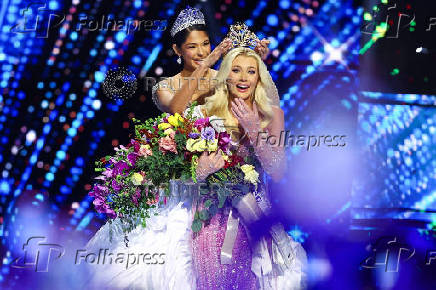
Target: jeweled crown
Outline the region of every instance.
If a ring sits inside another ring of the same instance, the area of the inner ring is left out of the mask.
[[[230,29],[226,37],[232,40],[232,48],[241,47],[246,47],[254,49],[256,46],[259,39],[256,35],[256,34],[249,30],[247,25],[244,23],[237,23],[235,24],[230,26]]]
[[[172,37],[179,32],[193,25],[200,24],[201,24],[205,25],[205,21],[204,16],[200,10],[196,8],[193,8],[188,6],[188,7],[180,12],[173,25],[171,29],[170,33]]]

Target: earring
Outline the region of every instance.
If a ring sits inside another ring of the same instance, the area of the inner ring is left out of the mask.
[[[182,63],[181,57],[179,56],[177,60],[177,63],[180,64]]]

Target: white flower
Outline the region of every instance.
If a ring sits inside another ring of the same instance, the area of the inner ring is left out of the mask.
[[[226,132],[226,127],[225,129],[224,121],[223,119],[216,116],[212,116],[208,118],[211,125],[214,129],[217,133]]]
[[[199,119],[204,118],[204,116],[201,110],[201,106],[199,105],[198,105],[194,107],[192,113],[192,117],[195,119]],[[183,113],[184,116],[186,117],[190,111],[191,109],[189,106]]]

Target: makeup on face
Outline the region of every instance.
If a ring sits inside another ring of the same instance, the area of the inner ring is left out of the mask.
[[[242,55],[239,55],[233,60],[231,69],[228,78],[228,86],[230,94],[234,98],[240,98],[244,100],[248,99],[253,95],[257,85],[259,79],[258,66],[257,61],[254,57]]]
[[[183,56],[184,64],[185,68],[189,70],[195,70],[210,53],[211,51],[210,41],[208,36],[206,32],[202,31],[191,31],[186,40],[183,44],[181,48],[182,58]]]

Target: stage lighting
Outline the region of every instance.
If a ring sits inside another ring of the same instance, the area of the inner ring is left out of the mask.
[[[328,43],[324,45],[324,49],[328,56],[326,60],[326,64],[327,63],[331,61],[336,61],[341,62],[343,61],[342,50],[341,48],[335,47]]]
[[[34,130],[30,130],[26,135],[26,143],[32,143],[36,138],[36,134]]]
[[[311,59],[315,65],[319,64],[323,59],[324,56],[325,55],[318,51],[316,51],[312,53],[311,58]]]
[[[288,0],[281,0],[279,3],[280,8],[285,9],[289,9],[290,5],[290,1]]]
[[[268,14],[267,21],[268,25],[275,26],[279,25],[278,24],[278,17],[276,15],[272,14],[270,14],[269,16]]]

